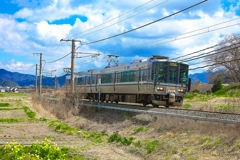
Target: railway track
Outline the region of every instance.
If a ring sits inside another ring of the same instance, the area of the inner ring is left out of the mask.
[[[217,112],[206,111],[192,110],[183,109],[175,108],[166,108],[161,107],[157,108],[147,107],[143,107],[139,105],[126,103],[124,104],[103,103],[98,104],[97,102],[89,102],[85,101],[84,100],[83,105],[90,105],[97,108],[102,109],[108,109],[115,110],[132,112],[139,113],[155,115],[168,116],[190,119],[202,121],[206,121],[223,123],[230,124],[235,124],[240,125],[240,114],[227,113]]]

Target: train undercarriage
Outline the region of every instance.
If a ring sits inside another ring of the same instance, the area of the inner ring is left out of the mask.
[[[120,102],[136,103],[140,103],[144,106],[146,106],[150,103],[153,107],[164,106],[168,108],[170,106],[181,106],[183,101],[183,97],[181,96],[177,96],[173,93],[170,93],[166,95],[148,94],[101,94],[99,100],[99,94],[95,93],[89,93],[86,98],[87,99],[88,99],[91,101],[98,101],[108,103],[114,103],[118,104]]]

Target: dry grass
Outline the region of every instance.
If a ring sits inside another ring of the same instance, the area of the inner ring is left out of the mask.
[[[165,116],[159,116],[142,114],[138,114],[109,110],[102,110],[99,112],[89,106],[84,108],[81,104],[81,99],[83,95],[77,95],[65,94],[62,92],[55,93],[54,96],[60,95],[59,101],[45,100],[40,99],[36,96],[32,98],[37,111],[41,112],[41,108],[50,114],[70,125],[79,129],[82,130],[111,134],[117,131],[121,136],[128,137],[132,136],[136,137],[135,142],[139,141],[140,148],[134,145],[129,146],[115,145],[111,145],[112,149],[119,153],[125,150],[125,154],[127,153],[129,159],[131,159],[131,154],[133,158],[157,160],[162,159],[221,159],[238,158],[238,156],[240,145],[239,126],[208,122],[204,122]],[[154,141],[157,142],[157,146],[151,153],[147,153],[145,148]],[[98,154],[105,151],[108,152],[105,148],[100,148],[97,145],[96,148],[91,148],[91,153],[94,153]],[[214,103],[214,100],[211,100],[211,103],[207,102],[201,103],[204,104],[202,109],[213,109],[208,105]],[[220,101],[227,102],[224,98]],[[118,152],[116,149],[122,149]],[[109,156],[113,157],[115,156],[111,155]]]

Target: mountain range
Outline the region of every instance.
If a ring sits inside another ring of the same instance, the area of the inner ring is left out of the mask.
[[[20,73],[16,72],[12,72],[2,69],[0,69],[0,86],[8,86],[12,87],[17,86],[26,86],[35,85],[35,75],[25,74]],[[192,79],[192,84],[196,83],[196,81],[200,81],[203,83],[208,83],[208,77],[213,73],[209,72],[204,72],[200,73],[190,74],[189,77],[190,78]],[[47,77],[43,76],[42,79],[42,85],[45,86],[55,86],[55,78],[51,77]],[[65,82],[66,78],[66,75],[59,77],[58,78],[57,77],[59,86],[63,86]]]
[[[2,69],[0,69],[0,86],[8,86],[12,87],[17,86],[26,86],[35,85],[35,80],[36,76],[34,75],[18,73],[19,72],[12,72]],[[42,79],[42,85],[45,86],[55,86],[55,77],[47,77],[43,76]],[[66,75],[63,76],[57,78],[60,86],[64,85],[66,79]]]

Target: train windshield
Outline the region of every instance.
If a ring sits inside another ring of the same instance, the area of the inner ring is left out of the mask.
[[[167,78],[166,74],[167,72],[167,63],[165,62],[159,62],[157,63],[153,63],[152,75],[152,79],[154,79],[154,76],[155,74],[155,78],[157,82],[162,82],[162,83],[166,82]]]
[[[181,64],[174,62],[154,62],[152,68],[152,79],[156,82],[165,83],[182,84],[182,83],[186,84],[188,81],[188,65],[186,64]]]
[[[189,68],[188,70],[188,65],[184,64],[180,64],[180,70],[179,83],[187,83],[188,81],[188,72]]]

